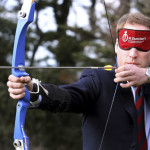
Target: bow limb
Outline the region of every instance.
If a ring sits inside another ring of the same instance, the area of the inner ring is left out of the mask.
[[[14,45],[12,63],[12,74],[17,77],[26,76],[28,76],[24,69],[16,68],[14,67],[20,67],[20,66],[24,67],[25,65],[25,38],[28,25],[33,21],[34,17],[35,4],[33,0],[24,0],[21,11],[19,13],[19,20],[18,20],[16,32]],[[25,133],[24,127],[26,114],[29,104],[30,100],[30,95],[28,90],[26,86],[25,96],[26,97],[24,97],[18,101],[16,108],[16,116],[14,132],[14,146],[16,150],[29,150],[29,140],[26,134]]]

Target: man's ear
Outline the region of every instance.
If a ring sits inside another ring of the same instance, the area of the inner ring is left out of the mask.
[[[117,54],[118,49],[119,47],[118,38],[116,39],[115,48],[115,53]]]

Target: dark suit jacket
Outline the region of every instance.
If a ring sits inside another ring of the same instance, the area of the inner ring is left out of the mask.
[[[113,80],[115,76],[114,70],[110,71],[106,71],[101,69],[94,69],[96,70],[86,69],[82,74],[80,80],[75,83],[69,85],[65,85],[58,87],[54,85],[42,85],[50,91],[48,97],[44,95],[41,90],[42,97],[43,96],[41,105],[40,106],[41,109],[46,109],[53,112],[68,112],[83,113],[83,119],[82,123],[83,129],[83,150],[99,150],[100,143],[102,139],[102,136],[110,108],[115,91],[116,85]],[[132,91],[131,93],[131,88],[124,89],[118,86],[115,98],[107,128],[104,138],[103,144],[101,150],[136,150],[137,130],[136,117],[136,111]],[[145,86],[145,94],[147,98],[150,98],[149,94],[149,90]]]

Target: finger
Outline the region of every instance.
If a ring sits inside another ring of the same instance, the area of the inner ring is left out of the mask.
[[[16,95],[18,95],[24,93],[25,93],[26,89],[25,87],[23,88],[16,89],[10,88],[8,88],[9,93]]]
[[[20,77],[21,82],[29,84],[27,83],[31,82],[31,78],[28,76],[24,77]]]
[[[11,93],[9,94],[11,98],[17,100],[22,99],[25,95],[25,93],[19,94],[20,95],[15,95]]]
[[[17,83],[9,81],[8,80],[7,85],[8,87],[15,88],[16,89],[25,87],[25,84],[21,83]]]
[[[29,91],[32,91],[33,87],[33,84],[30,76],[25,76],[27,77],[21,77],[21,81],[25,83],[26,85],[27,83],[27,87]]]
[[[118,73],[115,74],[116,78],[120,78],[129,77],[135,77],[135,71],[133,70],[129,70],[131,71],[125,71]]]
[[[123,88],[129,88],[134,85],[132,82],[128,82],[126,83],[120,83],[120,86]]]
[[[123,71],[123,72],[116,73],[115,77],[116,75],[116,78],[122,77],[125,77],[133,75],[131,72],[127,71]]]
[[[127,71],[132,70],[130,69],[134,67],[134,65],[130,64],[131,65],[127,65],[121,66],[116,69],[115,70],[116,73],[123,72],[123,71]]]
[[[10,75],[8,78],[9,81],[14,82],[20,82],[20,78],[13,75]]]
[[[123,71],[127,71],[125,70],[125,66],[122,66],[115,69],[116,74],[117,73],[119,73]]]
[[[9,81],[14,82],[18,82],[27,83],[31,82],[31,78],[28,76],[22,77],[24,76],[20,77],[17,77],[13,75],[10,75],[8,78]]]
[[[126,76],[128,77],[125,77],[121,78],[123,77],[118,77],[114,79],[114,82],[118,83],[119,82],[125,82],[129,81],[127,82],[134,81],[134,77],[132,76]]]

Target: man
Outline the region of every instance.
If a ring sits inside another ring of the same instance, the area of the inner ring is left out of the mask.
[[[25,94],[25,83],[27,84],[29,91],[36,92],[38,87],[40,87],[40,91],[36,94],[32,93],[31,98],[32,107],[38,107],[39,109],[48,110],[52,112],[66,112],[83,113],[83,149],[86,150],[108,150],[150,150],[150,120],[149,122],[150,114],[150,75],[148,67],[150,66],[150,18],[138,13],[129,14],[124,15],[118,22],[117,27],[117,37],[115,47],[115,51],[117,55],[117,60],[118,66],[115,70],[109,71],[98,69],[88,69],[83,71],[80,80],[70,85],[62,85],[58,87],[54,85],[46,84],[39,85],[39,83],[34,84],[30,77],[24,77],[18,78],[11,75],[10,74],[8,84],[10,96],[14,99],[21,99]],[[141,114],[138,122],[137,120],[139,116],[137,109],[136,101],[138,92],[135,90],[142,91],[137,87],[142,85],[142,90],[144,94],[144,109],[142,127],[143,131],[139,133],[139,126],[142,119]],[[113,97],[114,97],[114,102],[105,133],[104,132]]]

